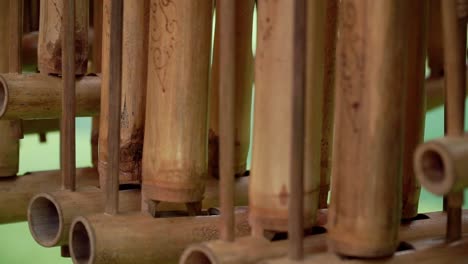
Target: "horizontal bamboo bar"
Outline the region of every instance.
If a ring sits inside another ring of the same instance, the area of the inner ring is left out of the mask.
[[[468,186],[468,165],[467,161],[468,157],[468,137],[446,137],[432,140],[418,146],[414,155],[414,167],[416,175],[423,186],[431,192],[438,195],[444,195],[453,192],[461,191]]]
[[[0,118],[5,119],[41,119],[56,118],[60,117],[61,109],[61,104],[62,80],[56,77],[39,74],[12,74],[0,74]],[[85,76],[76,80],[76,112],[77,116],[93,116],[99,114],[100,96],[100,77],[96,76]]]
[[[208,216],[161,218],[153,218],[140,214],[124,214],[113,216],[103,214],[79,217],[73,222],[71,231],[70,246],[72,258],[75,264],[92,264],[131,263],[147,264],[160,263],[176,263],[184,248],[190,244],[211,240],[219,238],[219,216]],[[246,236],[251,232],[248,224],[246,208],[236,208],[235,234],[237,237]]]
[[[238,238],[235,243],[225,243],[221,241],[212,241],[199,244],[194,244],[188,247],[181,256],[180,264],[251,264],[258,263],[264,260],[269,259],[285,257],[287,253],[287,240],[271,242],[265,239],[256,237],[246,237],[244,238]],[[422,244],[425,240],[437,237],[442,237],[445,233],[445,227],[446,215],[442,211],[424,214],[429,219],[416,220],[404,223],[400,225],[399,234],[400,240],[410,244],[417,243]],[[326,234],[306,236],[304,242],[304,253],[309,254],[314,254],[328,251],[327,248]],[[468,232],[468,210],[465,210],[463,216],[463,230]],[[326,227],[326,222],[320,215],[317,219],[317,225]],[[326,214],[323,210],[319,214]]]
[[[426,111],[432,110],[433,109],[444,104],[444,99],[445,97],[444,92],[445,86],[444,82],[444,78],[445,77],[442,76],[438,77],[431,77],[427,78],[425,82],[426,96]],[[468,82],[466,88],[468,91]],[[466,71],[468,75],[468,68]]]
[[[35,172],[23,176],[19,176],[0,179],[0,224],[23,221],[27,221],[27,211],[28,205],[32,197],[38,193],[43,192],[49,192],[61,190],[60,171],[58,170],[49,171]],[[97,171],[92,168],[81,168],[76,171],[77,177],[77,186],[98,186],[98,180]]]
[[[72,222],[75,217],[82,215],[94,214],[103,212],[104,208],[104,197],[102,193],[99,189],[88,189],[75,192],[70,192],[64,191],[52,193],[42,193],[35,196],[31,201],[28,208],[28,219],[30,231],[36,242],[43,246],[49,247],[66,245],[68,242],[69,229]],[[140,209],[141,194],[139,190],[128,190],[126,191],[120,191],[119,197],[120,211],[124,212],[135,211]],[[214,179],[208,180],[203,203],[204,208],[219,207],[219,195],[218,180]],[[236,193],[235,204],[239,206],[244,206],[248,204],[248,178],[245,177],[236,179],[235,188]],[[162,203],[158,208],[158,212],[169,211],[182,211],[187,210],[183,204],[175,203]]]

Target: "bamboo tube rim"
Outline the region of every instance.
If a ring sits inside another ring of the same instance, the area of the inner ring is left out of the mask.
[[[35,241],[39,244],[45,247],[52,247],[56,245],[61,237],[64,229],[63,226],[63,216],[59,205],[51,195],[47,193],[40,193],[32,198],[28,207],[29,209],[27,215],[30,232]]]
[[[72,222],[70,230],[70,241],[69,245],[72,258],[74,262],[78,264],[91,263],[95,260],[95,253],[93,250],[95,247],[95,242],[89,234],[95,234],[93,229],[85,217],[79,216]]]
[[[4,77],[0,75],[0,117],[1,117],[6,113],[8,105],[9,97],[9,92],[7,88],[8,86]]]
[[[192,245],[187,249],[189,250],[184,250],[183,254],[181,255],[179,263],[202,264],[206,264],[219,263],[219,261],[215,253],[203,244],[194,244],[196,245]],[[223,243],[225,242],[220,241]]]

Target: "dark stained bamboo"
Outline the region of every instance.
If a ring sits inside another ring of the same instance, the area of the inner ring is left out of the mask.
[[[441,8],[441,3],[445,0],[428,0],[427,3],[429,6],[428,18],[427,47],[427,53],[428,65],[430,69],[431,73],[430,77],[431,79],[443,77],[444,73],[444,51],[442,27]]]
[[[122,50],[123,16],[123,0],[112,0],[110,12],[110,31],[109,66],[109,103],[108,107],[109,111],[108,128],[109,128],[107,149],[109,157],[108,164],[108,172],[106,180],[106,188],[105,192],[106,198],[105,212],[111,215],[117,214],[119,201],[118,197],[119,183],[120,143],[120,122],[122,71]]]
[[[219,81],[218,85],[220,94],[219,99],[219,109],[223,109],[223,114],[219,116],[219,143],[220,187],[221,209],[221,239],[228,242],[234,241],[235,237],[234,200],[234,156],[235,108],[235,95],[234,90],[236,85],[235,76],[237,70],[235,62],[235,56],[236,46],[235,38],[236,22],[235,18],[236,0],[219,1],[216,10],[220,20],[219,37]]]
[[[93,0],[93,25],[94,35],[92,47],[92,63],[93,67],[92,71],[96,73],[101,73],[102,57],[102,41],[103,17],[103,0]]]
[[[76,161],[75,138],[76,86],[75,88],[75,0],[64,0],[63,5],[63,19],[62,23],[63,28],[62,47],[62,77],[63,81],[62,102],[62,112],[60,138],[61,140],[61,156],[61,167],[63,183],[63,188],[71,191],[75,191],[76,185],[75,175],[76,173]]]

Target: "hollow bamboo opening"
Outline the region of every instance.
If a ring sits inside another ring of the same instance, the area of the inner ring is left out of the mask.
[[[7,87],[8,87],[4,79],[0,77],[0,116],[3,116],[5,113],[7,109],[8,102],[8,98],[9,96]]]
[[[190,248],[186,251],[184,253],[181,257],[180,263],[202,264],[211,264],[216,263],[218,262],[214,259],[216,258],[210,254],[210,251],[206,251],[201,247],[196,246]]]
[[[61,235],[62,230],[63,218],[56,202],[50,197],[45,194],[40,194],[32,199],[29,207],[28,220],[30,230],[32,235],[36,242],[43,246],[47,247],[51,247],[57,242]]]
[[[95,247],[92,244],[92,231],[86,223],[84,219],[79,218],[73,223],[71,231],[70,250],[74,260],[74,263],[78,264],[91,263],[91,261],[94,257],[94,253],[91,249]]]
[[[422,169],[425,176],[429,181],[436,183],[440,182],[444,179],[445,175],[444,164],[443,159],[440,154],[435,151],[431,150],[428,150],[422,154]]]

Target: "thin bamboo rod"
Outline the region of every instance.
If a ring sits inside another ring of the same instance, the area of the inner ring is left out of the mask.
[[[442,23],[444,46],[445,90],[445,130],[447,136],[458,137],[463,136],[464,126],[464,118],[466,89],[465,91],[466,81],[465,68],[466,46],[467,14],[459,12],[467,2],[465,1],[453,1],[441,1]],[[463,192],[449,194],[447,197],[447,241],[453,241],[461,238],[461,207],[463,203]]]
[[[109,111],[108,128],[109,128],[107,149],[109,157],[108,172],[106,182],[106,188],[105,192],[106,198],[105,212],[111,215],[116,215],[119,209],[118,207],[119,201],[118,197],[119,183],[120,143],[120,121],[122,73],[122,49],[123,15],[123,0],[112,0],[110,12],[110,31],[109,66],[109,103],[108,107]]]
[[[62,24],[63,28],[62,47],[62,77],[63,81],[62,104],[61,131],[60,130],[61,167],[63,184],[63,188],[66,190],[75,191],[76,185],[75,175],[76,171],[75,129],[76,96],[75,77],[75,0],[64,0],[63,5],[63,19]]]
[[[9,72],[21,73],[22,69],[21,60],[21,47],[23,31],[23,8],[24,0],[10,0],[9,4],[10,16],[10,20],[9,25],[11,30],[9,34],[10,38],[9,57]]]
[[[97,73],[101,73],[102,57],[102,42],[103,22],[104,24],[103,17],[103,0],[92,0],[93,8],[93,25],[94,35],[92,47],[92,58],[93,72]]]
[[[236,46],[235,41],[236,19],[235,21],[236,3],[234,0],[224,0],[218,2],[216,9],[220,20],[219,37],[219,82],[218,86],[220,91],[219,102],[219,109],[222,109],[223,115],[220,115],[219,124],[219,143],[220,151],[219,155],[220,173],[221,222],[221,239],[228,242],[232,242],[235,238],[234,199],[234,157],[235,111],[234,107],[235,103],[235,95],[234,90],[236,85],[235,76],[237,70],[235,62],[235,56]]]

